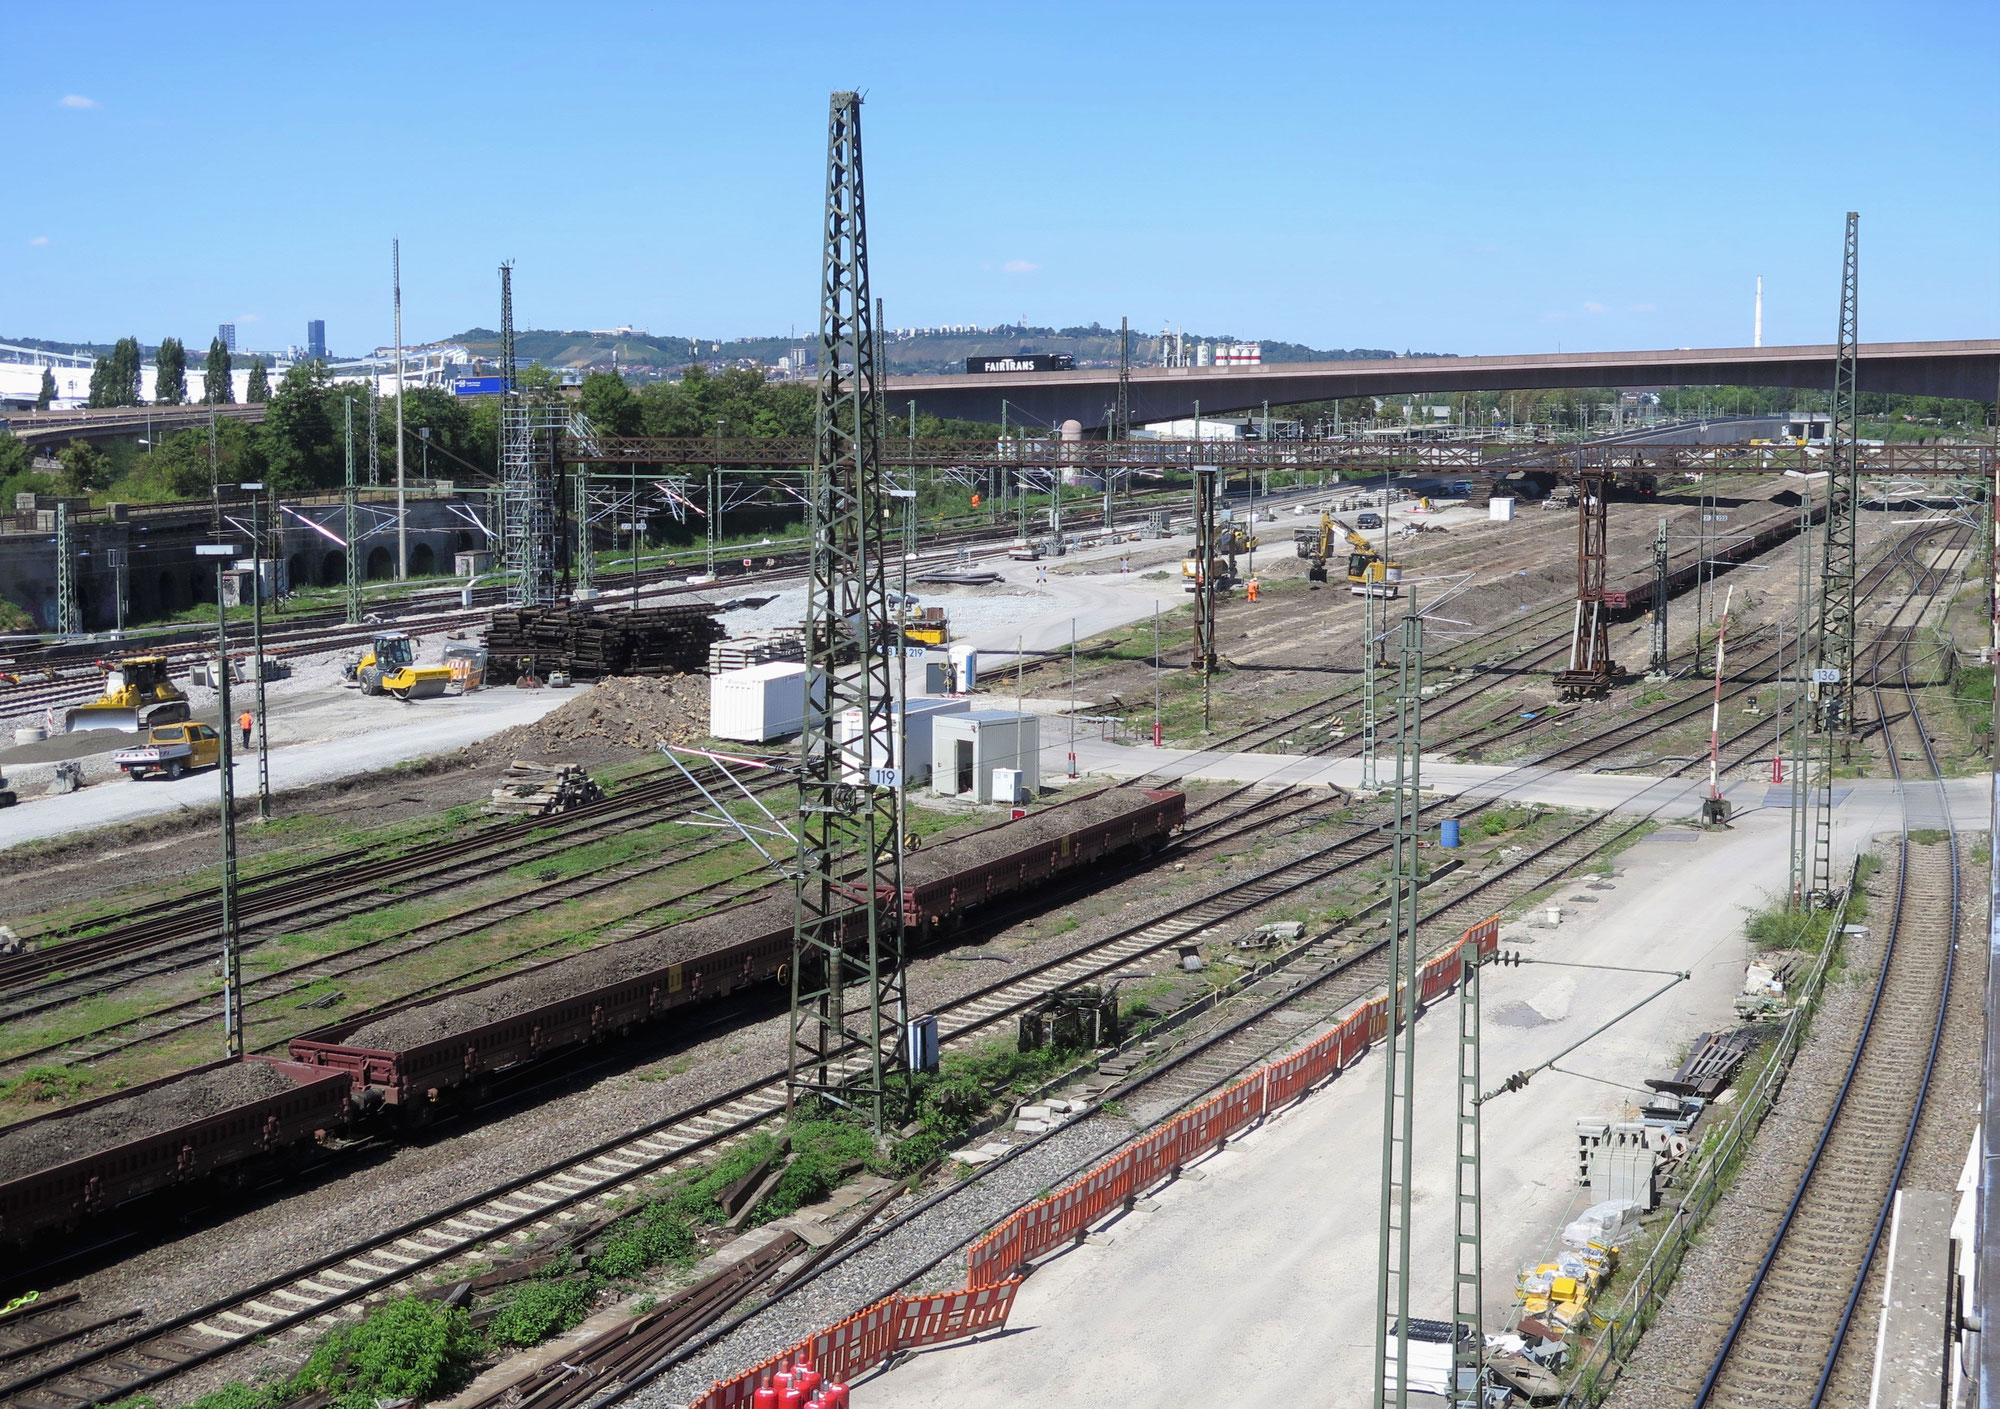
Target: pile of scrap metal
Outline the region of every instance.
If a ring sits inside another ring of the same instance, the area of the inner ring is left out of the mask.
[[[1019,1050],[1025,1052],[1042,1049],[1075,1050],[1115,1046],[1121,1039],[1115,986],[1109,989],[1090,983],[1049,995],[1019,1019]]]
[[[603,800],[605,793],[582,766],[574,763],[548,765],[516,760],[507,769],[502,785],[493,789],[490,801],[481,809],[489,815],[510,816],[547,816]]]
[[[1754,1018],[1782,1013],[1790,1007],[1786,986],[1792,974],[1793,964],[1789,960],[1775,967],[1754,962],[1748,965],[1742,989],[1733,1002],[1739,1017]]]

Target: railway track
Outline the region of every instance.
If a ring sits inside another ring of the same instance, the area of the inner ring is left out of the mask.
[[[1869,1354],[1865,1336],[1849,1341],[1855,1311],[1881,1246],[1895,1196],[1924,1112],[1951,994],[1960,930],[1960,849],[1932,740],[1924,729],[1906,670],[1897,688],[1907,708],[1892,714],[1884,686],[1871,691],[1891,767],[1905,795],[1896,889],[1879,971],[1855,1050],[1814,1144],[1803,1154],[1796,1185],[1748,1279],[1748,1288],[1692,1400],[1694,1409],[1783,1405],[1821,1406],[1841,1362]],[[1941,831],[1945,840],[1921,843],[1911,833]],[[1921,763],[1921,778],[1906,775],[1905,758]]]
[[[776,1118],[784,1106],[784,1074],[772,1073],[725,1095],[283,1274],[0,1384],[0,1398],[21,1409],[74,1409],[127,1396],[239,1348],[253,1339],[325,1326],[328,1316],[427,1270],[472,1256],[477,1248],[525,1229],[550,1227],[568,1211],[635,1191],[639,1180],[717,1148]],[[945,1041],[959,1044],[1011,1018],[1050,992],[1123,969],[1151,954],[1206,936],[1279,898],[1380,858],[1386,846],[1371,828],[1058,958],[974,991],[939,1012]],[[1492,910],[1567,873],[1578,860],[1644,824],[1644,817],[1582,819],[1498,872],[1458,892],[1432,911],[1430,923],[1450,930],[1469,909]],[[1310,983],[1349,973],[1380,945],[1363,942],[1347,957],[1330,960]],[[1241,1024],[1242,1052],[1268,1040],[1272,1027],[1255,1032]],[[1662,808],[1683,794],[1677,784],[1662,794]],[[1213,1081],[1213,1063],[1188,1080]]]

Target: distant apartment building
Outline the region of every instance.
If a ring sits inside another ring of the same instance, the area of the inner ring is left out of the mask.
[[[326,357],[325,323],[323,319],[308,320],[306,352],[307,357],[312,360],[324,361]]]
[[[217,335],[229,352],[233,353],[237,352],[237,332],[235,323],[222,323],[218,325]]]

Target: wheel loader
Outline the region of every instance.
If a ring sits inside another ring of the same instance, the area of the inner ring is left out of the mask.
[[[186,695],[172,683],[164,655],[131,655],[115,661],[98,662],[106,675],[102,695],[96,702],[66,711],[65,726],[67,733],[109,730],[138,733],[159,725],[183,722],[191,715]]]
[[[364,695],[392,695],[404,701],[441,696],[453,681],[453,670],[448,666],[419,666],[414,663],[414,648],[406,632],[388,632],[375,635],[371,645],[358,656],[343,663],[343,674],[347,681],[358,686]]]

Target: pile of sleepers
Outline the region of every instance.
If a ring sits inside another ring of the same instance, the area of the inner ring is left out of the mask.
[[[709,604],[680,604],[629,611],[594,611],[576,604],[494,611],[483,640],[498,679],[532,674],[539,679],[554,671],[566,672],[573,680],[591,681],[617,675],[701,673],[706,669],[710,646],[726,635]]]
[[[493,789],[490,801],[481,809],[490,816],[547,816],[601,800],[606,795],[580,764],[570,763],[547,765],[516,759],[505,772],[502,785]]]

